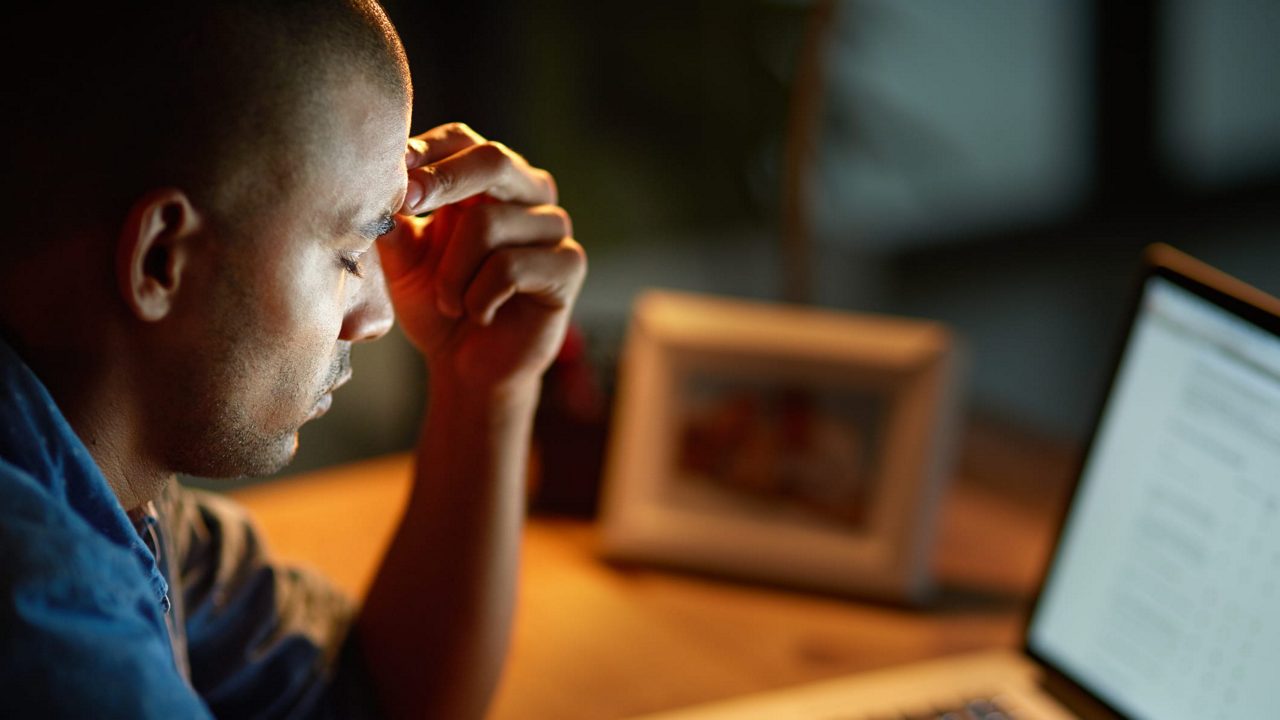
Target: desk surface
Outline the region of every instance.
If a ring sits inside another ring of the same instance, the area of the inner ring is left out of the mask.
[[[583,521],[533,518],[526,527],[517,625],[504,681],[491,713],[493,720],[603,720],[697,703],[955,652],[1018,644],[1023,616],[1048,551],[1061,492],[1056,470],[1048,488],[1013,487],[1006,483],[957,482],[944,505],[935,570],[949,590],[934,609],[919,611],[644,569],[612,567],[595,560],[596,528]],[[410,464],[409,456],[393,456],[299,476],[231,493],[254,513],[276,556],[316,567],[356,598],[363,595],[407,495]]]

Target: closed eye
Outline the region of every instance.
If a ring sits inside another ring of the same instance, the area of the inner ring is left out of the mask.
[[[339,263],[346,272],[358,278],[363,278],[363,268],[361,262],[362,257],[364,253],[342,252],[338,252],[338,259]]]

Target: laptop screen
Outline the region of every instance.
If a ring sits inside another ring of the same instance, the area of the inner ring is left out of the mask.
[[[1149,279],[1048,577],[1027,634],[1028,649],[1120,712],[1138,718],[1268,717],[1276,712],[1275,680],[1280,676],[1280,436],[1280,338],[1156,274]]]

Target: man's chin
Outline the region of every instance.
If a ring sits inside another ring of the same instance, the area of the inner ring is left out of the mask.
[[[297,454],[299,444],[298,433],[296,430],[271,441],[253,445],[236,443],[191,459],[180,472],[189,475],[213,479],[235,479],[267,476],[281,471],[291,463]]]
[[[285,439],[285,446],[282,453],[272,458],[264,458],[267,462],[261,472],[254,473],[257,475],[269,475],[281,471],[294,461],[299,449],[299,433],[295,431]]]

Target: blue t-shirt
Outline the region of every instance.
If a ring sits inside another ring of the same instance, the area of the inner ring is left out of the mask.
[[[346,641],[353,612],[350,602],[314,574],[271,564],[251,523],[239,508],[220,497],[184,489],[175,482],[133,520],[122,508],[98,467],[39,380],[9,345],[0,343],[0,717],[81,718],[271,718],[366,717],[375,715],[371,687],[354,643]]]

